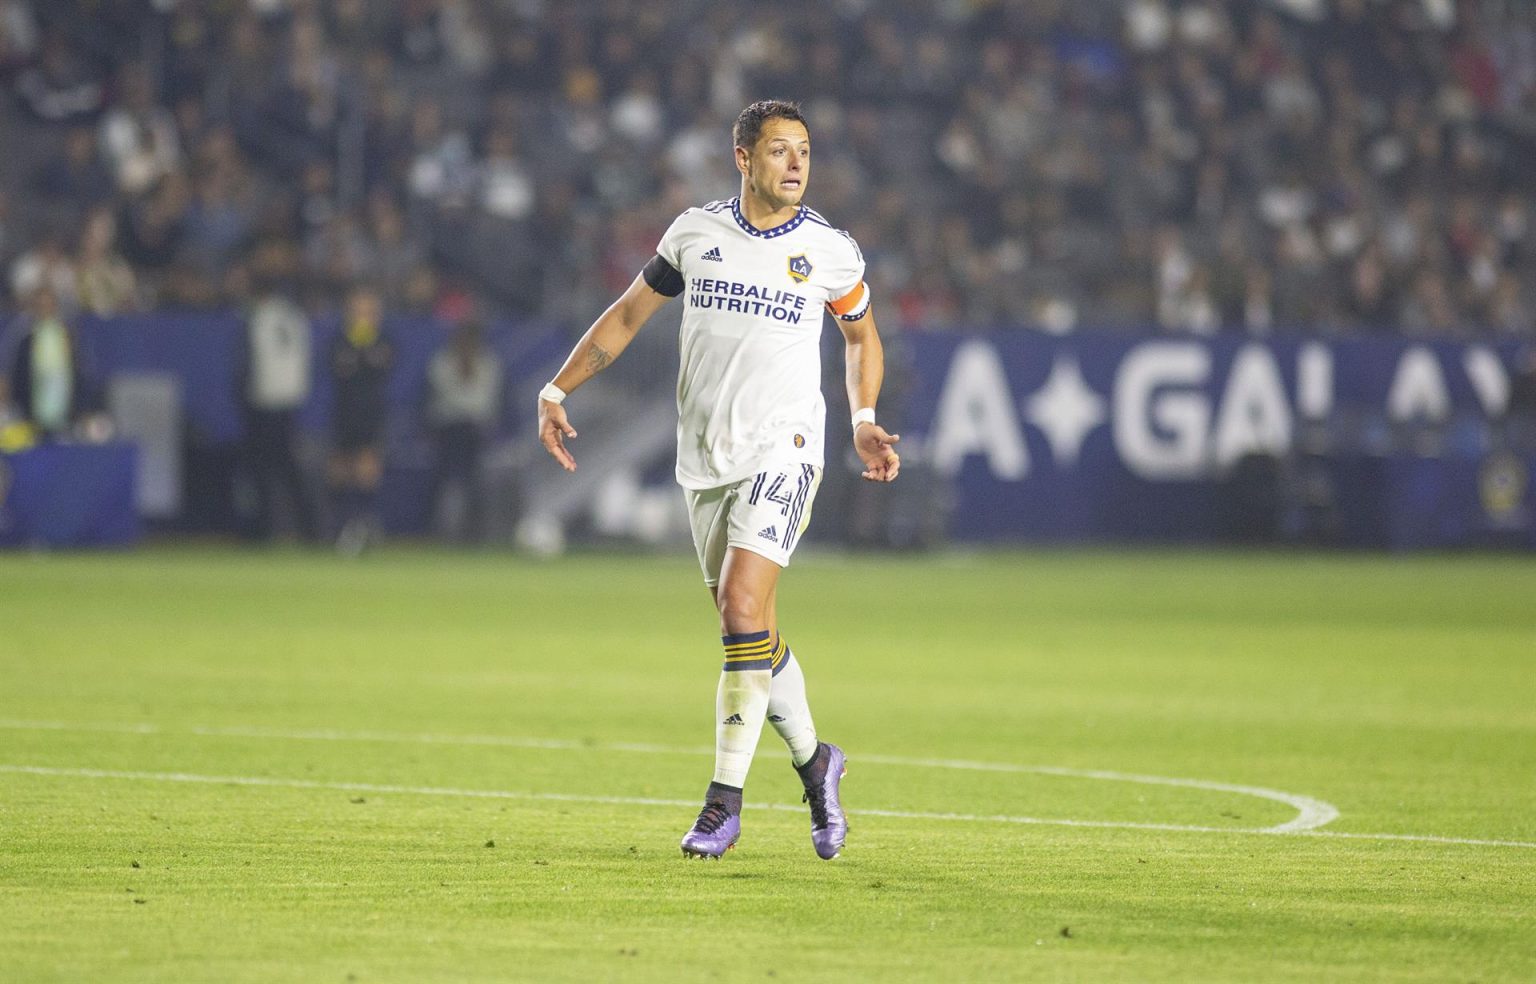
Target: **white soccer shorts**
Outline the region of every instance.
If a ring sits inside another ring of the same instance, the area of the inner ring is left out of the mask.
[[[717,587],[728,547],[738,547],[765,557],[781,567],[787,567],[791,556],[810,520],[812,505],[823,471],[812,465],[798,463],[771,467],[737,483],[703,491],[685,490],[694,542],[707,587]]]

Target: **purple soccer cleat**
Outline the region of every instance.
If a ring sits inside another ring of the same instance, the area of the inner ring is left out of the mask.
[[[681,850],[686,857],[718,859],[734,846],[740,835],[740,818],[738,813],[731,813],[724,803],[710,802],[704,806],[694,826],[681,840]]]
[[[800,772],[805,788],[804,801],[810,805],[812,821],[811,839],[818,856],[824,860],[830,860],[837,857],[844,844],[848,828],[847,819],[840,802],[840,781],[846,774],[846,756],[838,746],[823,742],[827,758],[824,770],[811,768],[819,763],[820,753]]]

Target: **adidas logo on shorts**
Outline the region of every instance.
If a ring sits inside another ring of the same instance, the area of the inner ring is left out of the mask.
[[[701,256],[702,260],[719,262],[723,262],[723,258],[721,254],[718,246],[712,248]]]
[[[761,538],[772,541],[776,541],[778,536],[775,525],[759,531],[757,535]]]
[[[733,714],[727,718],[722,723],[726,725],[735,725],[744,726],[744,721],[740,714]]]

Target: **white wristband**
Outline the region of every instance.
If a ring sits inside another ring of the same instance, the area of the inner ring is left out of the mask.
[[[556,405],[562,404],[567,395],[567,393],[551,382],[544,386],[538,395],[540,400],[550,402]]]
[[[874,408],[870,407],[866,407],[856,411],[852,416],[852,428],[856,431],[858,427],[861,423],[867,423],[871,424],[875,423],[876,417]]]

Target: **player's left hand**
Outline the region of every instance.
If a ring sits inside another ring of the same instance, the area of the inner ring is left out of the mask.
[[[861,477],[869,481],[888,482],[894,481],[899,472],[900,459],[892,446],[900,440],[900,436],[888,433],[876,423],[861,423],[856,430],[854,436],[855,449],[865,467]]]

